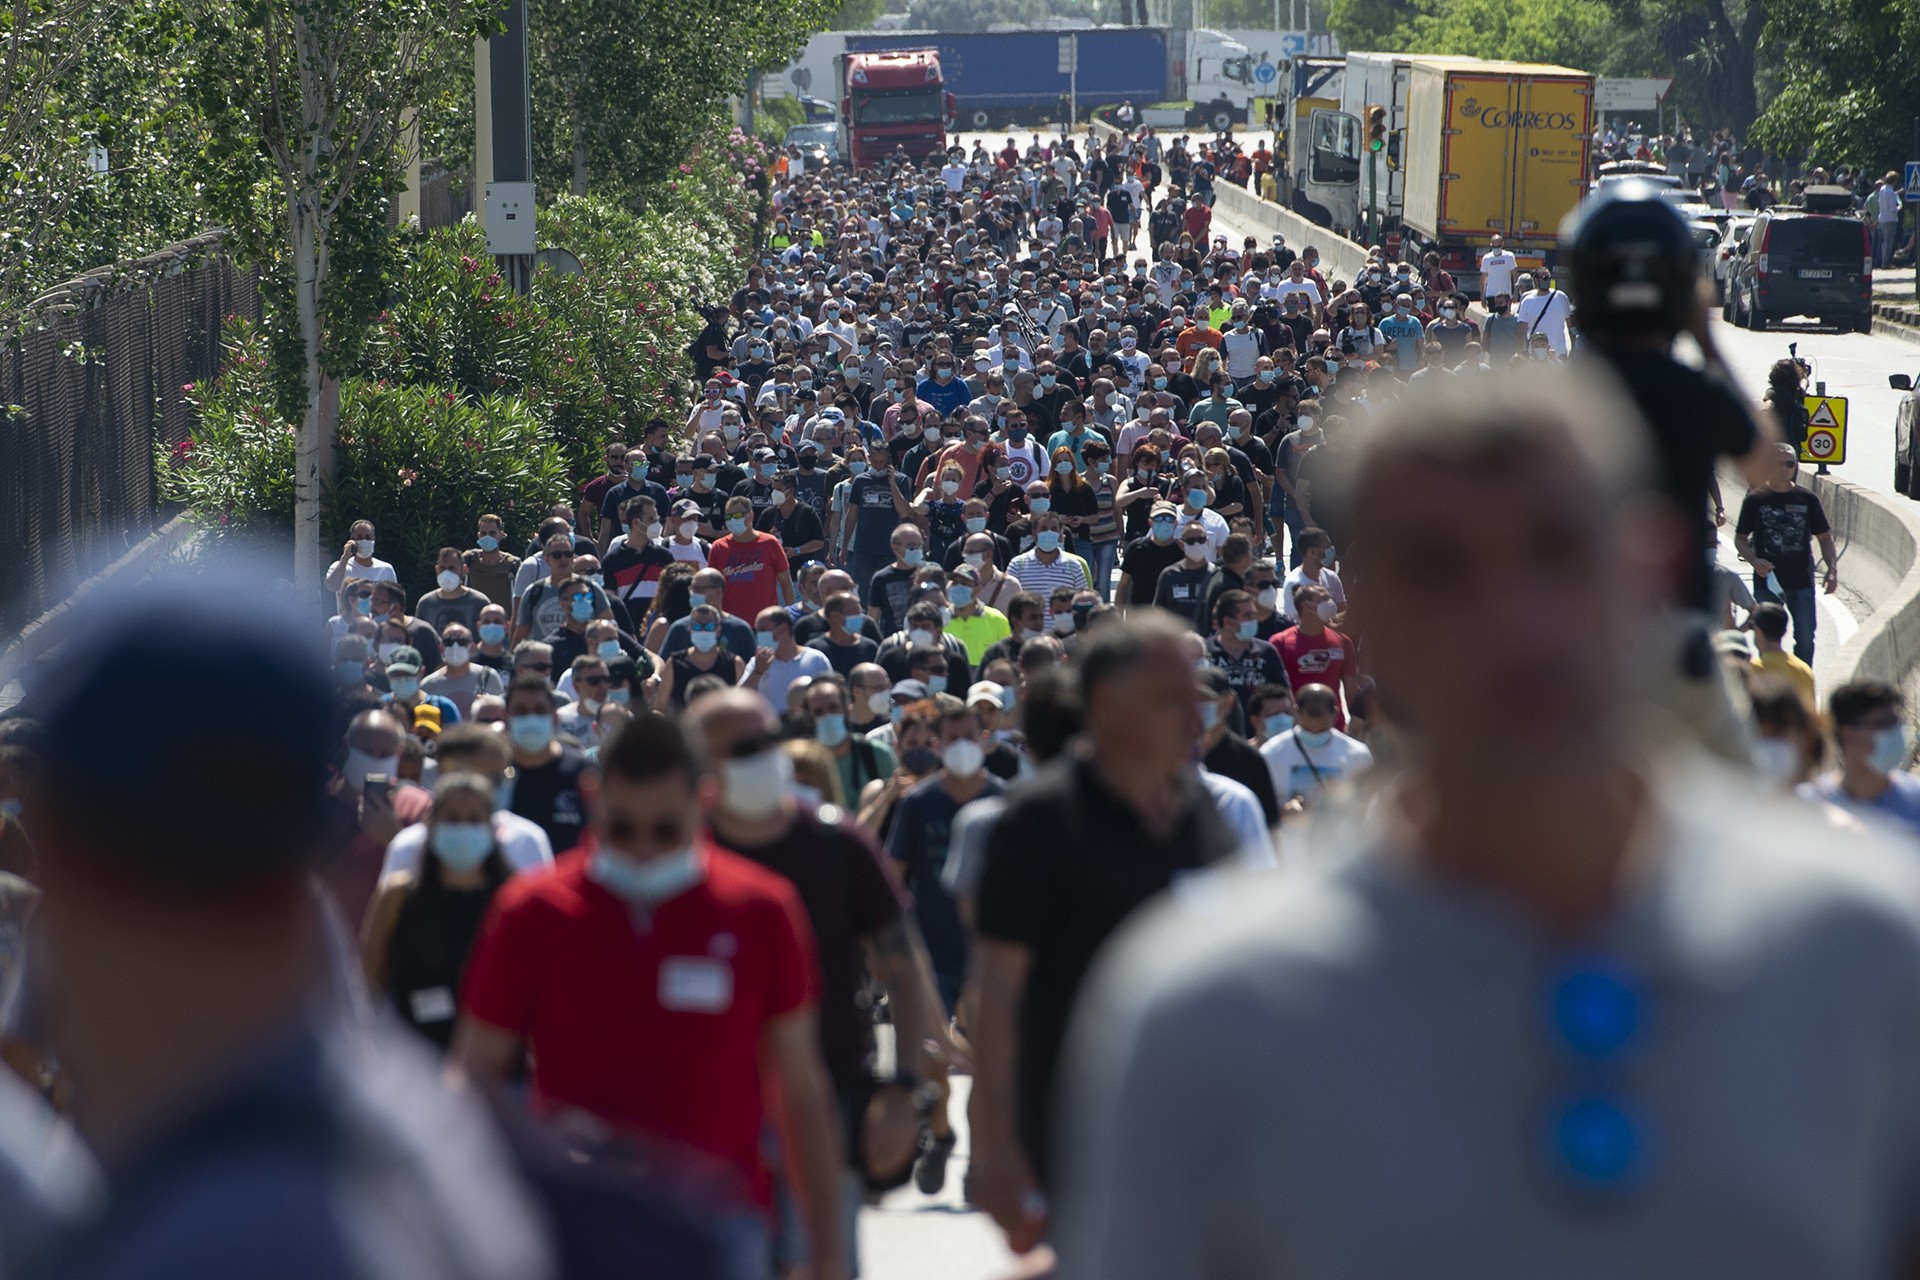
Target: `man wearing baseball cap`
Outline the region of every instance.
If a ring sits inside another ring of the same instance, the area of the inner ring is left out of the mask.
[[[447,697],[421,692],[423,661],[418,650],[410,646],[401,646],[393,651],[385,668],[390,692],[384,700],[407,725],[417,727],[420,722],[415,713],[419,708],[430,707],[437,710],[441,727],[458,723],[461,717],[458,707]]]

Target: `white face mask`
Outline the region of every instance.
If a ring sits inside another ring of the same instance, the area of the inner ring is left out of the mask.
[[[968,553],[963,556],[965,563],[977,570],[984,568],[988,557],[985,553]]]
[[[1277,588],[1269,587],[1261,590],[1257,593],[1257,602],[1261,608],[1272,609],[1277,605],[1278,593]]]
[[[984,750],[976,740],[969,738],[961,738],[947,744],[942,753],[943,762],[948,772],[961,777],[973,777],[980,773],[984,765]]]
[[[462,584],[461,576],[456,572],[449,570],[443,570],[438,574],[436,579],[441,590],[449,592],[457,590]]]
[[[647,529],[647,538],[650,540],[656,540],[662,535],[663,529],[663,525],[660,521],[655,521],[650,523]]]
[[[1324,621],[1332,621],[1338,613],[1337,605],[1329,598],[1319,602],[1316,607],[1316,614]]]
[[[467,663],[470,656],[470,647],[463,644],[450,644],[445,647],[443,654],[447,666],[459,666]]]
[[[371,558],[375,548],[375,540],[370,538],[364,539],[355,539],[356,554],[364,558]]]
[[[891,693],[885,689],[870,694],[868,698],[868,705],[870,713],[875,716],[887,716],[891,708]]]
[[[350,746],[342,770],[350,788],[357,792],[363,790],[368,775],[384,775],[391,779],[397,775],[398,755],[375,757]]]
[[[699,528],[698,522],[693,520],[680,522],[679,531],[682,537],[692,539],[696,536]]]
[[[720,807],[731,815],[746,820],[766,819],[777,812],[793,780],[793,761],[783,750],[771,749],[749,758],[723,761],[720,768],[722,787]]]
[[[1763,737],[1756,740],[1752,748],[1756,768],[1762,780],[1773,788],[1784,789],[1797,779],[1801,765],[1799,749],[1791,742],[1784,739]]]

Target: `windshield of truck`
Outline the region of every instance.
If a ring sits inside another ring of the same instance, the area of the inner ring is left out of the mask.
[[[1336,112],[1322,111],[1314,113],[1314,150],[1346,159],[1358,159],[1358,122],[1351,116]]]
[[[1829,218],[1783,218],[1775,221],[1770,229],[1766,249],[1770,256],[1795,258],[1824,263],[1858,261],[1865,257],[1861,222],[1851,219]]]
[[[895,94],[870,94],[857,96],[854,101],[856,122],[868,125],[930,123],[942,120],[944,103],[941,91],[937,89],[918,89]]]

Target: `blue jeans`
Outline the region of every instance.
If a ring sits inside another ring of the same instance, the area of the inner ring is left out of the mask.
[[[1756,576],[1753,583],[1753,590],[1756,601],[1782,603],[1790,614],[1794,655],[1811,666],[1814,656],[1817,621],[1817,590],[1813,587],[1783,589],[1784,598],[1767,587],[1764,578]]]
[[[1883,268],[1891,265],[1894,250],[1898,246],[1900,225],[1899,221],[1889,222],[1875,220],[1873,227],[1873,237],[1874,263],[1877,268]]]
[[[1087,559],[1094,578],[1094,588],[1104,602],[1111,602],[1112,585],[1120,544],[1118,540],[1087,543],[1085,549]]]

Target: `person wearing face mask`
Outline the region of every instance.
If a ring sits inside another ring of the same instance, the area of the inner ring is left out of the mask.
[[[1295,721],[1295,708],[1291,692],[1284,683],[1273,683],[1256,689],[1248,703],[1249,741],[1258,748],[1294,727]]]
[[[727,534],[713,544],[709,554],[709,569],[724,574],[725,584],[723,603],[729,613],[743,618],[756,616],[764,609],[793,602],[796,597],[789,570],[789,561],[779,539],[752,528],[752,505],[748,498],[736,494],[726,502]]]
[[[1296,725],[1265,742],[1260,749],[1275,792],[1291,810],[1310,805],[1332,784],[1355,779],[1373,765],[1371,750],[1336,727],[1339,716],[1339,698],[1333,686],[1310,682],[1295,691]]]
[[[491,669],[504,675],[511,667],[511,655],[507,647],[509,631],[507,610],[499,605],[492,605],[481,611],[479,625],[472,630],[475,642],[470,659],[475,665]]]
[[[889,571],[889,557],[895,569],[904,568],[907,577],[920,561],[906,567],[903,557],[908,550],[924,551],[919,531],[912,523],[909,483],[894,469],[889,451],[875,447],[868,470],[851,478],[844,508],[840,538],[843,560],[859,594],[877,606],[882,596],[875,583]]]
[[[583,1109],[615,1129],[651,1134],[722,1160],[748,1191],[749,1207],[725,1213],[718,1224],[729,1280],[758,1280],[770,1272],[771,1186],[761,1146],[765,1133],[780,1134],[785,1167],[807,1209],[808,1267],[822,1280],[844,1280],[850,1274],[842,1231],[842,1147],[834,1128],[835,1102],[819,1047],[820,962],[799,894],[789,881],[720,846],[702,832],[703,820],[751,769],[751,757],[725,760],[716,779],[677,725],[661,716],[640,716],[601,750],[603,777],[588,842],[546,871],[515,878],[499,893],[468,965],[451,1060],[479,1082],[501,1085],[530,1052],[535,1093],[548,1102]],[[683,1034],[693,1018],[701,1034]],[[611,967],[595,957],[623,957]]]
[[[1240,837],[1239,861],[1246,866],[1270,867],[1276,864],[1273,831],[1279,826],[1280,810],[1265,763],[1258,750],[1234,727],[1245,715],[1224,671],[1205,665],[1196,670],[1196,696],[1202,727],[1199,751],[1200,774],[1222,815]]]
[[[729,685],[738,684],[747,662],[722,641],[729,628],[723,621],[719,610],[709,604],[693,606],[687,617],[672,625],[688,641],[684,648],[667,650],[660,677],[661,684],[652,704],[662,710],[676,710],[685,705],[690,684],[701,677],[711,676]],[[756,639],[752,627],[747,627],[749,645]]]
[[[1155,603],[1160,579],[1165,571],[1184,561],[1183,543],[1177,535],[1180,527],[1177,507],[1165,501],[1156,501],[1152,507],[1147,534],[1129,544],[1121,561],[1121,574],[1115,600],[1123,606],[1147,606]]]
[[[1397,356],[1397,366],[1404,374],[1419,366],[1421,348],[1424,342],[1425,327],[1417,315],[1413,314],[1413,299],[1409,293],[1401,292],[1394,297],[1392,312],[1380,321],[1376,331]]]
[[[954,899],[941,880],[948,854],[947,839],[956,813],[969,802],[1001,794],[1001,784],[984,770],[985,756],[977,714],[958,698],[942,694],[932,698],[937,715],[937,736],[931,748],[939,757],[939,767],[904,793],[895,805],[887,849],[914,901],[916,917],[927,943],[939,995],[950,1013],[956,1007],[966,974],[967,942]]]
[[[926,592],[907,610],[904,629],[885,638],[881,643],[876,660],[895,680],[914,679],[926,681],[931,692],[941,692],[951,688],[964,688],[971,677],[971,663],[965,643],[946,630],[946,604],[936,588]],[[942,658],[938,671],[924,669],[929,654]]]
[[[596,548],[604,558],[616,535],[631,532],[627,512],[634,500],[641,497],[651,498],[656,511],[664,509],[668,500],[668,494],[664,486],[652,477],[652,464],[644,447],[635,447],[628,450],[622,463],[623,473],[617,482],[605,490],[594,509],[598,512],[601,524]]]
[[[321,883],[346,921],[360,921],[377,886],[386,846],[401,829],[424,818],[431,805],[431,793],[399,780],[400,753],[412,724],[385,706],[357,713],[348,724],[344,754],[329,784],[329,812],[325,835],[335,849],[321,871]],[[386,779],[369,791],[368,779]]]
[[[888,741],[890,745],[894,701],[892,696],[893,680],[878,663],[862,663],[853,668],[848,677],[848,723],[851,731],[872,737],[876,742]],[[856,799],[858,793],[847,793],[850,802]]]
[[[1084,560],[1065,551],[1061,517],[1050,509],[1036,509],[1033,519],[1034,547],[1016,555],[1009,565],[1008,571],[1020,584],[1022,589],[1049,600],[1054,591],[1062,587],[1075,591],[1092,589],[1090,572]],[[1053,614],[1049,607],[1044,625],[1051,625]],[[1029,506],[1046,499],[1029,497]]]
[[[462,624],[453,623],[442,634],[442,666],[421,679],[419,687],[426,696],[451,702],[462,721],[468,716],[473,699],[484,694],[503,695],[506,689],[498,670],[474,662],[473,631]]]
[[[796,682],[828,673],[832,668],[825,655],[814,649],[800,647],[794,639],[792,618],[785,609],[776,606],[763,609],[755,619],[756,652],[740,682],[744,688],[757,692],[776,713],[787,706],[787,689]]]
[[[514,782],[510,745],[504,732],[475,723],[464,723],[448,729],[439,740],[436,756],[443,777],[460,772],[478,776],[490,787],[490,821],[494,842],[511,870],[529,870],[552,864],[552,849],[543,829],[509,810]],[[417,873],[428,845],[429,827],[424,819],[402,829],[388,842],[381,871],[382,879],[401,873]]]
[[[370,621],[372,617],[375,586],[373,582],[349,578],[339,595],[339,612],[329,618],[323,629],[323,639],[331,644],[354,632],[357,624]]]
[[[1245,590],[1231,589],[1221,593],[1213,602],[1211,616],[1214,625],[1206,643],[1206,659],[1212,666],[1224,672],[1243,709],[1250,711],[1249,703],[1255,691],[1262,686],[1283,683],[1287,678],[1286,670],[1272,644],[1258,636],[1259,623],[1252,595]]]
[[[772,502],[755,517],[755,525],[758,531],[778,538],[790,564],[801,565],[821,556],[826,546],[825,532],[818,513],[813,507],[799,500],[799,472],[788,470],[777,474],[771,484]]]
[[[808,642],[808,647],[824,656],[830,668],[843,676],[849,676],[860,664],[873,662],[878,652],[878,642],[864,633],[871,621],[860,608],[858,598],[848,590],[829,595],[823,603],[822,614],[828,629]]]
[[[374,525],[369,521],[359,519],[350,526],[349,537],[343,546],[341,557],[327,571],[323,582],[328,592],[338,595],[349,578],[375,582],[398,582],[397,574],[391,564],[374,556],[376,544]]]
[[[930,375],[917,383],[916,392],[918,400],[943,417],[955,415],[963,410],[972,393],[966,382],[959,377],[955,358],[949,353],[942,353],[933,359]]]
[[[373,622],[377,628],[376,645],[400,646],[409,645],[426,657],[428,670],[439,664],[439,637],[434,628],[423,620],[407,613],[405,596],[398,583],[382,582],[374,584],[371,605]]]
[[[708,544],[703,535],[705,518],[700,504],[688,499],[673,501],[663,531],[667,536],[661,545],[674,561],[683,561],[704,567],[708,559]]]
[[[1214,571],[1209,559],[1210,550],[1205,529],[1195,520],[1181,527],[1178,540],[1182,558],[1180,562],[1163,570],[1158,578],[1152,605],[1175,615],[1197,632],[1205,635],[1208,626],[1203,612],[1206,586]]]
[[[815,679],[808,687],[802,707],[812,725],[814,739],[833,757],[838,773],[842,796],[857,796],[868,783],[890,777],[898,764],[890,747],[869,737],[865,729],[855,729],[849,718],[849,688],[832,677]],[[891,698],[888,686],[883,681],[876,686],[878,700],[889,710],[865,723],[869,729],[889,722]],[[872,694],[857,694],[864,710]]]
[[[983,602],[980,595],[980,574],[972,565],[962,564],[955,569],[949,581],[947,592],[953,615],[945,627],[947,635],[961,641],[966,651],[969,663],[977,669],[987,651],[1010,634],[1010,627],[1003,613]]]
[[[513,603],[514,585],[521,566],[520,558],[502,549],[505,538],[505,523],[498,514],[488,513],[480,516],[477,522],[476,546],[461,555],[466,568],[466,586],[481,592],[494,604],[505,607]]]
[[[436,555],[436,589],[421,596],[414,608],[414,615],[439,633],[451,623],[458,622],[470,628],[477,625],[480,611],[493,602],[487,595],[466,585],[466,564],[459,550],[453,547],[442,547]]]
[[[387,659],[384,667],[389,689],[385,702],[409,724],[413,722],[415,712],[422,707],[432,707],[439,715],[442,726],[457,723],[461,718],[461,713],[455,703],[445,697],[422,691],[423,662],[420,653],[410,646],[401,646],[393,651]]]
[[[596,655],[584,655],[572,659],[562,684],[570,684],[574,701],[561,705],[556,714],[557,730],[561,737],[589,750],[600,745],[598,713],[610,701],[611,681],[606,659]],[[565,695],[557,690],[556,697]]]
[[[1905,699],[1894,686],[1874,680],[1855,680],[1833,689],[1827,702],[1838,768],[1803,785],[1805,796],[1832,804],[1869,824],[1896,829],[1910,835],[1920,834],[1920,781],[1908,769],[1913,743]]]
[[[903,522],[893,530],[891,541],[893,560],[873,574],[864,594],[878,636],[884,638],[901,628],[912,593],[914,579],[926,562],[924,537],[918,527]],[[860,576],[856,573],[854,577],[857,585]]]
[[[1352,705],[1358,694],[1357,662],[1354,645],[1348,637],[1332,628],[1331,622],[1337,615],[1337,608],[1324,586],[1308,583],[1293,589],[1298,621],[1271,640],[1286,669],[1288,683],[1298,698],[1307,684],[1322,684],[1344,693],[1347,705]],[[1344,730],[1348,728],[1345,706],[1336,709],[1336,726]]]
[[[497,891],[513,873],[496,841],[492,822],[493,784],[477,773],[443,772],[434,789],[434,807],[416,869],[385,874],[361,934],[362,959],[369,989],[385,998],[399,1019],[444,1052],[451,1045],[460,981],[480,927]]]
[[[1330,566],[1336,550],[1329,535],[1319,528],[1302,528],[1296,538],[1296,546],[1301,550],[1301,563],[1287,574],[1280,587],[1279,608],[1290,624],[1301,620],[1294,593],[1303,585],[1312,585],[1322,588],[1334,604],[1334,617],[1344,614],[1347,598],[1339,574]]]
[[[557,698],[550,684],[538,674],[518,674],[508,685],[507,702],[508,740],[512,748],[515,777],[511,810],[542,828],[553,850],[572,850],[578,843],[586,822],[587,809],[582,783],[591,788],[592,769],[580,748],[562,743],[558,735]]]
[[[820,955],[823,982],[820,1025],[821,1048],[849,1131],[871,1139],[878,1093],[870,1064],[873,1050],[872,1021],[863,1002],[862,969],[871,969],[901,1018],[896,1033],[908,1054],[896,1079],[908,1085],[923,1081],[942,1093],[952,1047],[925,954],[896,882],[886,873],[880,851],[841,809],[801,802],[790,787],[763,785],[729,789],[724,783],[719,803],[707,815],[712,835],[726,847],[793,881],[806,908]],[[689,730],[710,757],[741,762],[733,775],[751,783],[756,773],[776,775],[785,771],[770,758],[775,724],[763,706],[736,691],[703,696],[689,714]],[[849,1241],[861,1195],[852,1193],[841,1200]],[[910,1166],[912,1128],[902,1154]],[[852,1161],[871,1177],[871,1167],[857,1156]],[[831,727],[834,712],[819,716]]]

